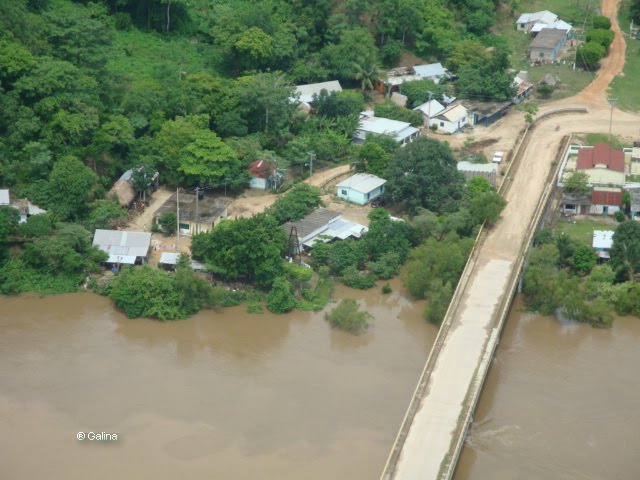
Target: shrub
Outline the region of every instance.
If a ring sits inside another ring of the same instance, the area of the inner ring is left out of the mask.
[[[451,283],[443,283],[439,281],[435,281],[432,286],[428,304],[426,305],[424,314],[426,319],[433,324],[439,325],[444,318],[453,294],[453,289]]]
[[[397,105],[391,101],[388,100],[383,103],[376,105],[374,111],[375,116],[385,118],[411,123],[415,127],[420,127],[423,123],[423,117],[421,113]]]
[[[400,256],[397,252],[387,252],[382,255],[378,261],[372,261],[367,263],[367,269],[379,279],[390,279],[398,273],[402,263]]]
[[[620,222],[624,222],[626,217],[623,211],[619,210],[620,211],[615,212],[614,217],[616,221]]]
[[[392,287],[387,283],[382,286],[381,290],[383,294],[388,294],[392,292]]]
[[[604,48],[605,52],[607,52],[614,38],[615,33],[611,30],[599,29],[593,29],[588,32],[586,38],[588,43],[595,43],[600,45]]]
[[[603,29],[607,30],[611,28],[611,22],[609,18],[604,16],[598,16],[594,18],[593,17],[592,25],[594,29]]]
[[[352,299],[343,299],[331,312],[326,314],[325,318],[333,328],[339,328],[351,333],[356,334],[364,332],[369,327],[369,321],[374,318],[368,312],[360,311],[356,300]]]
[[[605,47],[598,43],[594,42],[588,42],[579,46],[577,54],[578,61],[585,69],[593,69],[598,67],[598,63],[604,56],[606,52]]]
[[[376,279],[374,275],[367,275],[362,272],[358,271],[355,266],[350,266],[345,269],[342,275],[342,282],[347,286],[351,288],[358,289],[363,289],[361,290],[372,288],[375,284]]]
[[[303,218],[316,208],[322,204],[321,197],[321,192],[319,188],[311,186],[305,183],[299,183],[292,188],[284,195],[279,197],[268,211],[277,221],[281,225],[289,221],[295,221]]]
[[[294,309],[296,305],[296,302],[291,283],[283,277],[276,278],[270,291],[267,297],[267,308],[272,312],[278,314],[286,313]]]
[[[177,215],[173,212],[166,212],[159,218],[159,222],[165,234],[170,236],[176,233],[177,227]]]
[[[551,85],[546,84],[542,84],[538,86],[536,90],[539,95],[544,98],[549,98],[554,91],[555,87]]]

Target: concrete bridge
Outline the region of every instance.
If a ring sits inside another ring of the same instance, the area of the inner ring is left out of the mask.
[[[559,159],[570,138],[550,125],[556,121],[533,126],[536,139],[545,138],[546,142],[536,141],[531,145],[532,131],[525,132],[515,150],[500,192],[509,202],[498,224],[489,229],[483,228],[479,234],[426,364],[382,475],[382,480],[426,480],[451,478],[476,404],[522,271],[526,253],[551,193],[560,163]],[[582,107],[549,112],[540,116],[539,120],[550,115],[573,112],[585,113],[586,109]]]

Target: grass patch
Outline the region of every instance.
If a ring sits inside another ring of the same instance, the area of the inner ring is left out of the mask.
[[[588,133],[585,137],[585,144],[590,146],[600,143],[609,143],[609,138],[607,133]],[[626,147],[619,137],[612,135],[611,138],[611,146],[618,149]]]
[[[558,233],[564,233],[577,242],[591,246],[593,239],[593,230],[615,230],[617,226],[603,221],[593,220],[579,220],[574,222],[568,221],[560,221],[555,225],[554,230]]]
[[[640,111],[640,95],[638,95],[638,89],[637,82],[640,77],[640,40],[633,39],[625,34],[626,48],[626,55],[623,76],[616,77],[611,84],[610,91],[611,96],[617,99],[617,107],[624,110]],[[619,14],[619,23],[623,33],[629,29],[631,19],[629,9],[630,3],[625,2],[621,7]]]

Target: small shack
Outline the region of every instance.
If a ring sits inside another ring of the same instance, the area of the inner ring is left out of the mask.
[[[336,185],[337,191],[337,196],[349,202],[355,203],[360,205],[364,205],[368,203],[383,194],[386,180],[371,174],[363,173],[357,173]]]
[[[276,165],[266,160],[260,159],[262,160],[257,160],[250,164],[248,168],[251,179],[249,184],[250,188],[260,189],[264,190],[278,187],[281,181],[281,176],[277,174]]]
[[[142,167],[138,167],[135,169],[130,169],[124,172],[109,191],[108,196],[116,199],[120,205],[125,208],[129,208],[137,196],[134,187],[133,189],[132,181],[134,170],[138,170]],[[150,180],[151,190],[154,191],[158,189],[159,174],[156,170]]]
[[[121,265],[136,265],[146,263],[149,257],[151,240],[151,234],[146,232],[137,232],[97,229],[94,234],[93,245],[108,254],[109,256],[105,263],[118,267]]]
[[[455,133],[459,131],[469,123],[468,111],[462,104],[457,103],[450,105],[445,109],[430,119],[430,127],[436,126],[438,130],[441,130],[447,133]]]
[[[469,114],[470,122],[471,125],[481,125],[488,126],[494,123],[507,114],[511,103],[510,101],[500,102],[488,102],[472,100],[464,100],[463,103]]]
[[[342,88],[338,80],[330,81],[296,86],[296,92],[299,96],[300,107],[307,112],[311,110],[311,104],[313,101],[315,96],[320,94],[324,90],[328,93],[336,92],[337,93],[342,92]]]
[[[214,197],[203,195],[199,198],[194,194],[181,193],[179,196],[179,217],[180,233],[187,235],[210,231],[217,224],[228,217],[228,207],[232,201],[231,199]],[[174,193],[154,214],[154,220],[158,225],[160,219],[165,213],[170,212],[178,214],[177,201],[178,195]]]
[[[609,260],[610,256],[610,250],[613,245],[613,236],[615,232],[611,230],[594,230],[593,235],[592,247],[596,250],[596,253],[600,259],[604,261]]]
[[[549,63],[554,61],[567,40],[568,30],[559,29],[543,28],[538,34],[531,43],[530,58],[531,62],[545,63]]]

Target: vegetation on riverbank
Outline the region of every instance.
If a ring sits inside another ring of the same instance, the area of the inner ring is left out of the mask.
[[[529,307],[544,314],[555,314],[562,317],[590,324],[595,327],[611,327],[613,320],[612,310],[621,315],[631,314],[640,317],[640,283],[635,281],[640,271],[640,223],[633,221],[625,221],[616,228],[610,253],[611,257],[610,261],[602,265],[597,265],[597,256],[591,245],[591,238],[586,242],[581,230],[570,235],[566,234],[559,229],[555,231],[543,230],[536,236],[535,246],[530,253],[523,279],[523,288]]]

